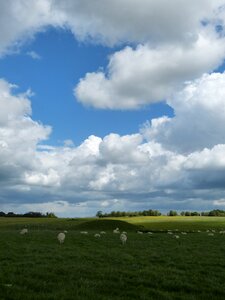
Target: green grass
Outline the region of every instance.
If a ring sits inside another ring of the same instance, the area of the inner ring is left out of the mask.
[[[187,231],[200,230],[215,229],[220,230],[225,229],[225,217],[184,217],[180,216],[174,217],[165,216],[155,217],[150,217],[133,217],[131,218],[127,217],[123,218],[119,218],[119,219],[142,227],[143,229],[157,231],[170,229],[189,230]]]
[[[216,218],[204,219],[194,217],[188,220],[186,218],[162,217],[158,218],[144,217],[140,218],[126,218],[133,226],[120,220],[68,219],[24,219],[4,218],[0,219],[0,299],[34,300],[39,299],[47,300],[58,299],[118,300],[129,299],[225,299],[225,235],[219,234],[218,230],[225,227],[225,218]],[[183,230],[184,227],[191,231],[198,229],[216,229],[217,231],[214,236],[209,236],[205,231],[200,233],[192,232],[185,236],[180,234],[180,239],[175,239],[164,231],[171,228]],[[114,226],[122,228],[128,232],[128,240],[126,245],[122,246],[119,240],[119,235],[111,233]],[[59,245],[56,237],[59,230],[68,230],[64,245]],[[143,230],[151,228],[156,232],[152,235],[145,234],[141,235],[136,234],[137,226],[143,226]],[[26,224],[29,229],[28,235],[22,236],[18,232]],[[104,229],[107,233],[97,240],[93,235]],[[79,233],[84,229],[89,231],[88,237]]]

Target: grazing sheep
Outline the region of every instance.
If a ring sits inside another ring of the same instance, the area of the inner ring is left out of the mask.
[[[182,235],[187,235],[187,233],[185,232],[181,232]]]
[[[166,232],[171,235],[174,234],[170,231]]]
[[[101,231],[100,234],[106,234],[106,232],[105,231]]]
[[[120,233],[119,228],[117,228],[113,230],[113,233],[118,234]]]
[[[141,231],[137,231],[138,234],[143,234],[143,232]]]
[[[122,233],[120,236],[120,239],[123,245],[126,243],[127,239],[127,238],[126,234]]]
[[[208,233],[208,236],[214,236],[214,233]]]
[[[57,238],[60,244],[64,243],[65,237],[65,233],[62,233],[62,232],[58,234]]]
[[[28,230],[29,229],[25,228],[21,230],[20,233],[22,235],[29,233],[28,232]]]
[[[123,231],[122,234],[127,234],[127,232],[125,231]]]
[[[196,231],[199,233],[202,231],[198,230]]]
[[[180,237],[178,235],[174,235],[174,238],[179,239]]]
[[[152,235],[154,233],[150,232],[147,232],[147,234]]]
[[[64,233],[68,233],[68,231],[66,230],[64,230]]]
[[[84,234],[87,235],[89,233],[86,231],[80,231],[80,234]]]
[[[101,237],[101,235],[97,233],[94,235],[94,237],[99,238]]]

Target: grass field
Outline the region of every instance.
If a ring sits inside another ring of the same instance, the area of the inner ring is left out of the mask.
[[[85,219],[36,219],[14,218],[0,218],[0,299],[16,299],[21,300],[32,299],[86,299],[90,300],[145,299],[225,299],[225,235],[218,232],[225,229],[225,218],[215,217],[135,217],[131,218],[105,220]],[[113,234],[111,230],[117,227],[127,231],[128,239],[126,245],[121,245],[118,234]],[[64,244],[60,245],[55,237],[61,230],[68,230]],[[29,233],[23,236],[18,233],[24,226],[28,227]],[[94,235],[102,230],[106,230],[106,234],[97,239]],[[173,235],[167,233],[168,228],[181,237],[176,240]],[[150,230],[153,234],[137,234],[138,228],[144,232]],[[216,231],[213,236],[208,236],[207,229]],[[88,235],[79,234],[81,230],[88,230]],[[185,230],[187,235],[180,234]],[[201,230],[200,234],[197,230]]]

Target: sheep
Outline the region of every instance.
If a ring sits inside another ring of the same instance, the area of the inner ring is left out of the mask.
[[[94,237],[99,238],[101,237],[101,235],[97,233],[94,235]]]
[[[113,233],[118,234],[120,233],[119,228],[117,228],[113,230]]]
[[[100,234],[106,234],[106,232],[105,231],[101,231]]]
[[[174,234],[170,231],[166,232],[171,235]]]
[[[126,243],[127,239],[127,235],[123,233],[120,235],[120,239],[123,245]]]
[[[86,231],[80,231],[80,234],[84,234],[87,235],[89,233]]]
[[[64,230],[64,233],[68,233],[68,231],[66,230]]]
[[[57,237],[58,240],[60,244],[64,243],[65,237],[65,233],[62,233],[62,232],[58,234]]]
[[[143,234],[143,232],[141,231],[137,231],[138,234]]]
[[[174,238],[179,239],[180,237],[178,235],[174,235]]]
[[[20,233],[22,235],[29,233],[28,232],[28,230],[29,229],[25,228],[21,230]]]
[[[214,233],[208,233],[208,236],[214,236]]]
[[[182,235],[187,235],[187,233],[185,232],[181,232]]]
[[[127,232],[125,231],[123,231],[122,234],[127,234]]]
[[[150,232],[147,232],[147,234],[152,235],[154,233]]]

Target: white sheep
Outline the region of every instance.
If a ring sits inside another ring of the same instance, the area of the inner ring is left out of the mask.
[[[214,236],[214,233],[208,233],[208,236]]]
[[[185,232],[181,232],[182,235],[187,235],[187,233]]]
[[[101,237],[101,235],[97,233],[94,235],[94,237],[99,238]]]
[[[138,234],[143,234],[143,232],[141,231],[137,231]]]
[[[20,233],[22,235],[29,233],[28,232],[28,230],[29,229],[25,228],[21,230]]]
[[[123,231],[122,234],[127,234],[127,232],[125,231]]]
[[[152,235],[154,233],[150,232],[147,232],[147,234]]]
[[[64,230],[64,233],[68,233],[68,231],[66,230]]]
[[[113,230],[113,233],[118,234],[120,233],[119,228],[117,228]]]
[[[101,231],[100,234],[106,234],[106,232],[105,231]]]
[[[65,237],[65,233],[62,233],[62,232],[58,234],[57,237],[58,240],[60,244],[64,243]]]
[[[86,231],[80,231],[80,235],[81,234],[87,235],[89,233]]]
[[[123,245],[126,243],[127,239],[127,235],[123,233],[120,235],[120,239]]]
[[[179,239],[180,237],[178,235],[174,235],[174,238]]]

